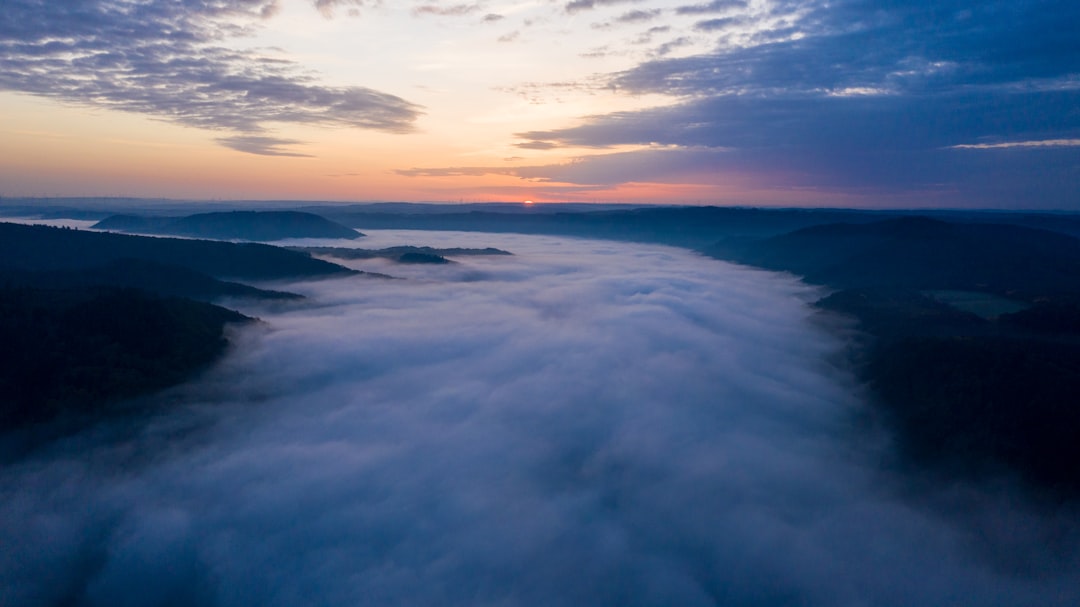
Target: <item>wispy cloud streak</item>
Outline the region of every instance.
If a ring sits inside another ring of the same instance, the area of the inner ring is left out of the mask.
[[[1001,149],[1024,148],[1045,148],[1068,147],[1080,147],[1080,139],[1053,139],[1049,140],[1002,142],[994,143],[962,144],[950,146],[950,149]]]

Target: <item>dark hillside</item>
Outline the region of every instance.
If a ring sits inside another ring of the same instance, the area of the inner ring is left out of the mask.
[[[353,272],[341,266],[313,258],[305,254],[263,244],[148,237],[5,223],[0,223],[0,265],[10,270],[39,271],[70,270],[102,266],[125,259],[135,259],[181,267],[218,278],[265,280],[293,278],[313,278]]]
[[[979,290],[998,293],[1022,292],[1028,295],[1080,291],[1080,240],[1060,233],[1003,224],[956,224],[920,217],[907,217],[865,224],[834,224],[811,227],[736,247],[722,242],[706,250],[712,255],[752,265],[795,273],[812,282],[840,288],[889,288]]]
[[[915,337],[882,341],[869,359],[865,373],[903,439],[901,443],[907,454],[921,461],[940,464],[960,472],[983,472],[999,465],[1010,467],[1032,482],[1065,495],[1080,496],[1080,474],[1076,464],[1080,459],[1080,346],[1076,343],[1010,336],[961,335],[935,338]]]
[[[230,211],[198,214],[176,218],[150,217],[119,215],[106,218],[93,226],[97,229],[229,240],[273,241],[291,238],[318,238],[355,239],[364,235],[355,230],[315,214],[296,211]]]
[[[898,437],[902,452],[912,460],[960,475],[981,477],[1006,467],[1033,484],[1058,496],[1080,497],[1080,440],[1080,240],[1059,233],[1011,225],[950,223],[926,218],[910,217],[866,224],[837,224],[812,227],[735,247],[729,242],[719,243],[708,251],[715,256],[803,276],[809,280],[838,290],[816,303],[820,308],[853,316],[869,336],[858,367]],[[1028,309],[984,318],[959,308],[941,293],[993,294],[1028,303]]]
[[[174,298],[161,298],[131,289],[71,289],[55,290],[0,287],[0,386],[0,429],[9,430],[31,423],[46,421],[62,416],[94,416],[110,403],[152,392],[181,382],[219,357],[227,345],[223,331],[227,323],[248,321],[247,317],[215,305]]]
[[[136,259],[119,259],[100,266],[77,269],[33,271],[0,269],[0,285],[55,289],[95,287],[116,287],[140,289],[166,296],[190,298],[205,301],[226,297],[239,297],[259,299],[296,299],[302,296],[291,293],[261,289],[234,282],[221,281],[201,273],[183,267]]]

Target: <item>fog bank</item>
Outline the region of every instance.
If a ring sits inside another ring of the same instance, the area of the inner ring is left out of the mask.
[[[837,362],[845,344],[811,318],[817,292],[788,277],[734,266],[672,248],[521,235],[379,232],[348,246],[372,248],[401,244],[503,248],[516,256],[463,258],[448,266],[401,265],[375,258],[348,266],[403,277],[403,281],[352,277],[286,286],[309,297],[304,303],[242,304],[240,311],[266,321],[236,333],[233,353],[198,381],[160,396],[163,412],[144,424],[98,427],[0,473],[0,605],[583,605],[1072,605],[1080,601],[1075,525],[1005,501],[1007,494],[942,488],[940,500],[905,500],[880,463],[886,444],[854,421],[865,405],[856,382]],[[971,525],[929,503],[970,504]]]

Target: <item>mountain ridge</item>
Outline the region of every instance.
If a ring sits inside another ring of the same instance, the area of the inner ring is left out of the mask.
[[[260,242],[268,242],[294,238],[313,238],[354,239],[362,237],[362,233],[316,214],[299,211],[222,211],[196,214],[178,217],[144,216],[123,214],[110,216],[94,224],[95,229],[134,233],[155,234],[227,240],[246,240]]]

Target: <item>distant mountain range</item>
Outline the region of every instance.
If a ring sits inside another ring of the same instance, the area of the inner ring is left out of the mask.
[[[94,229],[145,234],[157,234],[226,240],[244,240],[265,242],[297,238],[356,239],[364,234],[315,214],[296,211],[231,211],[196,214],[182,217],[141,216],[137,215],[115,215],[105,218],[94,225]]]
[[[318,207],[320,213],[345,225],[359,229],[413,229],[550,234],[644,242],[653,242],[696,248],[707,247],[722,239],[739,242],[776,236],[811,226],[840,223],[859,224],[906,217],[924,217],[954,224],[1003,224],[1041,229],[1080,237],[1080,215],[1060,213],[1019,213],[964,211],[870,211],[846,209],[784,209],[733,207],[695,207],[577,208],[558,209],[558,205],[547,205],[543,212],[505,211],[481,205],[440,205],[437,210],[425,204],[415,210],[406,210],[411,205],[343,205]]]

